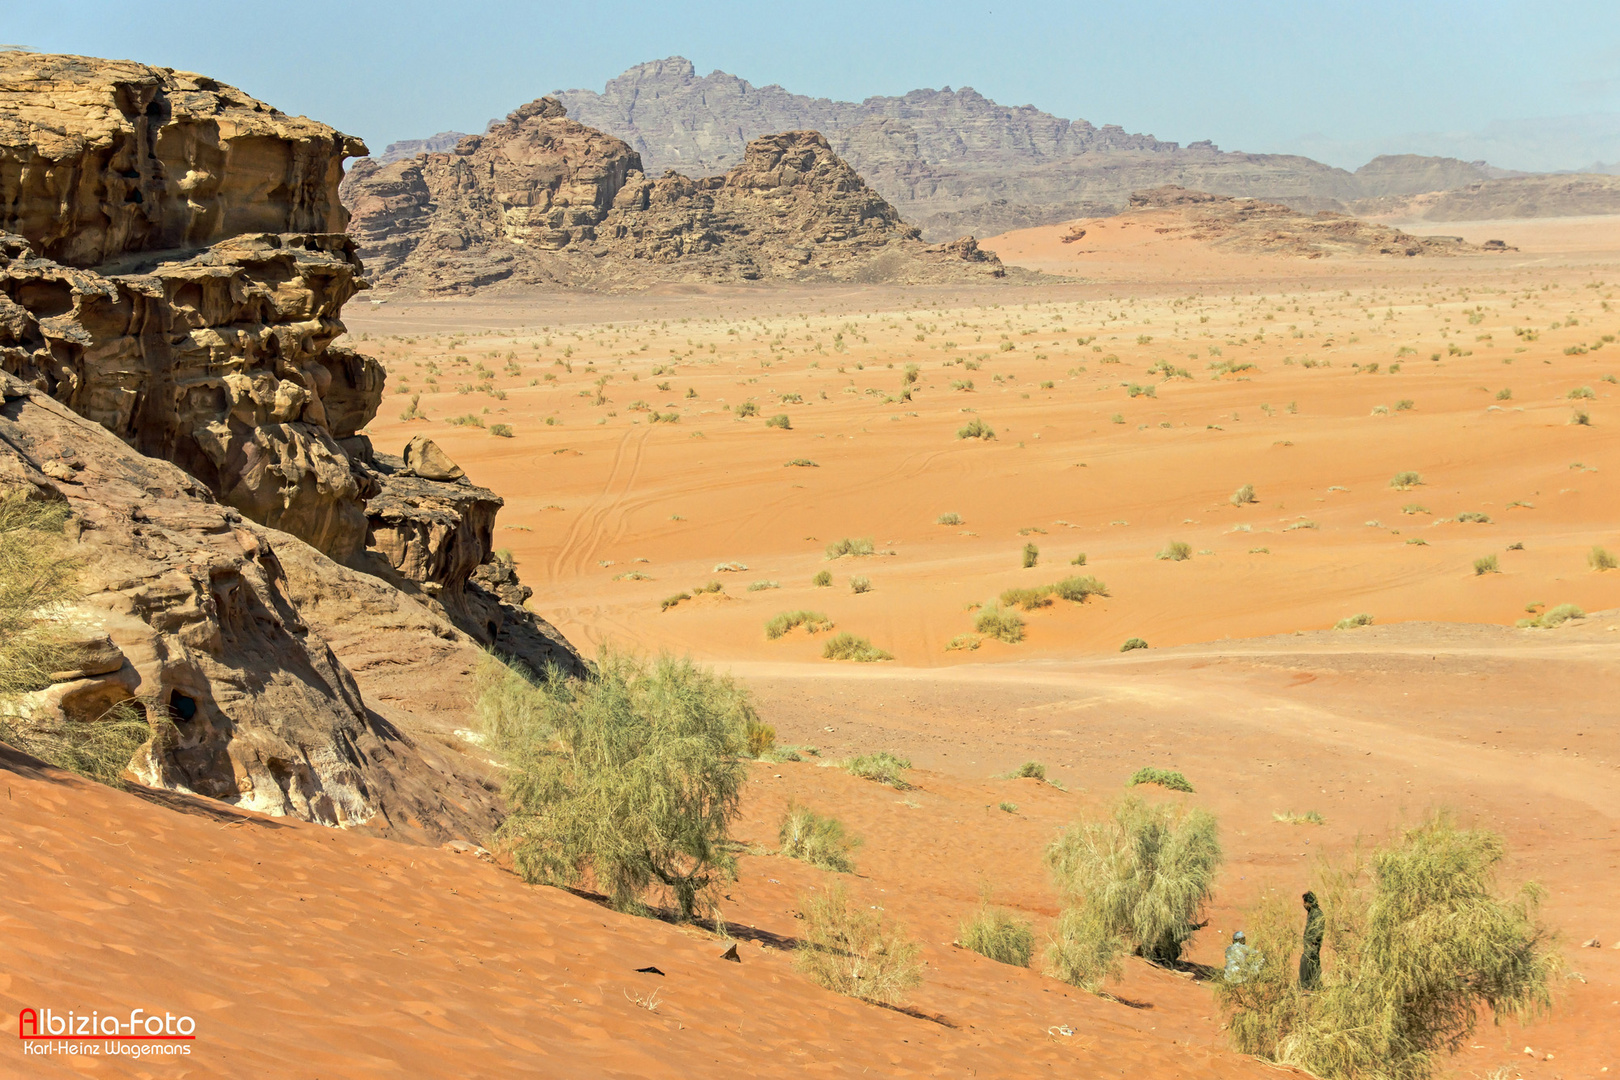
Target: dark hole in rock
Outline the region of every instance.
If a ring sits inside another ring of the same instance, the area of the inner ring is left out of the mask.
[[[492,639],[498,636],[498,624],[494,621],[490,621],[486,624],[489,635]]]
[[[192,698],[176,690],[171,692],[169,704],[171,713],[183,721],[190,721],[195,718],[197,711],[197,702]]]

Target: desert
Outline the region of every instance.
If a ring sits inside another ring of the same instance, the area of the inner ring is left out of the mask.
[[[415,1077],[756,1075],[1598,1078],[1620,1068],[1620,489],[1619,227],[1609,177],[1511,174],[1464,161],[1381,159],[1357,172],[1170,143],[1000,106],[967,89],[838,103],[658,62],[589,92],[538,96],[472,137],[448,133],[385,152],[209,77],[131,61],[0,51],[0,750],[6,890],[0,1008],[18,1026],[0,1075]],[[924,136],[934,187],[877,150],[900,123],[972,133],[977,155],[951,164]],[[134,1009],[188,1018],[196,1035],[143,1041],[115,1027]],[[44,1010],[115,1023],[105,1039],[40,1038]],[[1062,153],[1041,167],[994,155],[1034,131]],[[981,172],[1023,169],[1015,204],[974,187]],[[613,128],[638,86],[661,103]],[[1006,230],[957,238],[962,220]]]

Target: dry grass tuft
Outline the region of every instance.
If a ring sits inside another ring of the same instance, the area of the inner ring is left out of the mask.
[[[882,913],[851,902],[842,882],[824,891],[800,897],[800,906],[805,919],[805,942],[794,952],[794,968],[826,989],[855,998],[887,1004],[896,1004],[921,982],[920,946],[906,939],[898,929],[885,929]]]

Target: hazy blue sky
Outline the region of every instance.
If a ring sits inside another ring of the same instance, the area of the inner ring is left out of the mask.
[[[1302,152],[1351,167],[1384,150],[1454,153],[1519,168],[1574,168],[1599,160],[1620,161],[1620,0],[1312,3],[1225,2],[957,2],[689,3],[558,3],[290,0],[267,3],[64,0],[51,4],[7,2],[0,18],[0,40],[39,50],[119,57],[204,72],[291,111],[313,116],[381,145],[446,129],[480,131],[487,120],[554,88],[595,88],[634,63],[680,54],[703,73],[720,68],[760,85],[778,83],[794,92],[854,100],[923,87],[972,86],[991,98],[1182,141],[1211,138],[1225,149]]]

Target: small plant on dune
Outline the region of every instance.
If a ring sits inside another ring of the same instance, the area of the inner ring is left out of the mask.
[[[1026,569],[1036,567],[1039,556],[1039,548],[1033,543],[1026,543],[1022,551],[1022,567]]]
[[[1479,512],[1462,512],[1457,514],[1455,520],[1461,523],[1468,523],[1491,524],[1492,520],[1489,515]]]
[[[737,405],[734,411],[734,415],[741,418],[757,416],[759,411],[757,403],[749,401]]]
[[[1576,605],[1567,603],[1555,607],[1531,618],[1519,620],[1517,626],[1532,628],[1554,628],[1574,619],[1581,619],[1585,617],[1584,611]]]
[[[771,590],[780,588],[779,582],[772,580],[763,580],[752,582],[747,588],[747,592],[754,592]]]
[[[961,923],[957,941],[963,947],[997,962],[1018,967],[1028,967],[1034,951],[1034,932],[1030,921],[1007,910],[991,905],[986,897],[974,914]]]
[[[762,759],[768,757],[775,747],[776,733],[774,726],[759,721],[756,717],[751,716],[745,721],[744,736],[747,756],[756,759]]]
[[[1500,573],[1498,555],[1493,554],[1476,558],[1473,562],[1473,568],[1475,576]]]
[[[954,512],[950,512],[939,515],[936,519],[936,524],[950,526],[955,526],[963,524],[963,519],[960,514]]]
[[[1175,561],[1186,561],[1192,557],[1192,549],[1189,543],[1181,541],[1170,541],[1155,557],[1160,560]]]
[[[911,785],[901,775],[912,767],[910,760],[888,751],[878,751],[868,754],[853,756],[841,762],[839,766],[853,776],[878,782],[900,790],[908,789]]]
[[[765,633],[768,640],[778,639],[797,627],[803,626],[810,635],[833,628],[833,622],[823,613],[802,609],[778,614],[765,623]]]
[[[1065,901],[1048,954],[1052,975],[1095,993],[1109,976],[1119,974],[1123,955],[1130,950],[1157,964],[1173,963],[1180,958],[1183,946],[1201,924],[1198,917],[1212,893],[1214,877],[1222,858],[1215,817],[1203,808],[1180,809],[1130,796],[1120,801],[1109,818],[1075,823],[1048,847],[1044,858]]]
[[[402,411],[399,415],[401,421],[409,421],[417,419],[429,419],[419,408],[421,393],[417,392],[412,395],[408,408]]]
[[[738,813],[750,727],[758,722],[746,690],[732,680],[666,655],[650,661],[604,650],[589,678],[572,681],[554,670],[534,685],[531,723],[501,732],[487,731],[491,746],[509,766],[503,791],[509,815],[495,835],[525,880],[574,885],[589,869],[597,885],[620,910],[641,910],[648,890],[660,890],[673,900],[678,918],[689,921],[700,907],[713,909],[716,883],[735,876],[735,860],[728,843],[729,826]]]
[[[874,555],[875,549],[872,538],[847,538],[828,544],[825,550],[825,558],[831,560],[846,556],[859,557]]]
[[[1525,1021],[1551,1006],[1551,982],[1562,965],[1552,935],[1538,918],[1542,889],[1529,883],[1511,897],[1499,892],[1495,876],[1507,853],[1501,839],[1488,831],[1462,829],[1442,811],[1365,856],[1328,869],[1321,891],[1324,943],[1333,961],[1321,970],[1318,989],[1302,990],[1295,977],[1299,938],[1299,907],[1275,894],[1247,917],[1250,950],[1266,960],[1240,980],[1219,979],[1215,988],[1236,1049],[1331,1080],[1425,1080],[1470,1039],[1483,1013]]]
[[[893,660],[892,654],[873,646],[868,639],[856,636],[848,632],[841,632],[825,644],[823,651],[823,658],[831,660],[847,660],[863,663]]]
[[[1230,499],[1231,504],[1240,507],[1258,502],[1255,490],[1252,484],[1244,484],[1234,492]]]
[[[1334,625],[1334,630],[1348,630],[1371,625],[1375,622],[1372,614],[1363,612],[1340,620]]]
[[[790,430],[791,426],[790,417],[786,414],[778,414],[768,418],[765,422],[765,427],[770,428],[779,428],[783,430]]]
[[[1589,387],[1584,386],[1572,389],[1566,395],[1567,399],[1574,400],[1582,400],[1580,399],[1594,400],[1596,396],[1593,390]]]
[[[1087,557],[1086,553],[1082,552],[1076,555],[1070,562],[1070,565],[1077,566],[1086,566]]]
[[[1503,388],[1496,393],[1495,399],[1499,401],[1506,401],[1512,399],[1512,390],[1509,388]]]
[[[1128,786],[1135,786],[1145,784],[1153,784],[1171,790],[1192,793],[1194,790],[1183,774],[1177,771],[1160,769],[1155,767],[1141,767],[1128,780]]]
[[[496,437],[509,438],[515,437],[513,429],[507,424],[498,423],[490,425],[488,430],[491,435]]]
[[[863,842],[860,838],[848,834],[840,821],[833,817],[821,815],[797,802],[790,801],[779,826],[780,855],[806,862],[821,869],[841,873],[854,873],[853,851]]]
[[[1027,761],[1019,767],[1006,774],[1006,778],[1013,779],[1031,778],[1043,782],[1047,782],[1047,771],[1044,765],[1035,761]]]
[[[998,803],[998,809],[1010,814],[1016,814],[1018,810],[1017,804],[1007,801],[1002,801]]]
[[[815,461],[805,458],[797,458],[787,461],[783,467],[803,467],[814,468],[819,467]]]
[[[1143,639],[1139,637],[1130,637],[1121,646],[1120,651],[1125,652],[1149,648],[1149,644]]]
[[[723,587],[718,580],[712,580],[707,585],[695,586],[692,588],[692,592],[697,595],[708,594],[717,594],[723,592]]]
[[[1061,580],[1049,587],[1053,594],[1066,601],[1082,603],[1093,595],[1106,597],[1110,595],[1106,585],[1094,577],[1088,576],[1072,576]]]
[[[987,604],[975,614],[974,629],[980,634],[1014,645],[1024,639],[1024,624],[1022,618],[1015,612],[995,604]]]
[[[1600,546],[1594,546],[1588,554],[1588,564],[1592,570],[1600,572],[1616,569],[1620,562],[1613,553]]]
[[[1052,591],[1049,586],[1042,588],[1012,588],[1005,590],[1000,594],[998,602],[1003,607],[1021,607],[1025,612],[1052,605]]]
[[[1389,487],[1401,490],[1408,490],[1413,487],[1423,485],[1421,475],[1414,471],[1403,471],[1396,474],[1389,482]]]
[[[812,579],[812,585],[817,588],[830,587],[832,584],[832,576],[830,571],[822,570],[815,574]]]
[[[994,431],[980,419],[976,417],[957,431],[957,439],[970,439],[992,440],[996,437]]]
[[[865,576],[855,576],[850,579],[851,591],[856,594],[862,594],[872,591],[872,584],[870,578]]]
[[[800,897],[800,907],[805,919],[804,943],[794,952],[794,968],[826,989],[855,998],[886,1004],[896,1004],[921,982],[920,947],[906,939],[900,931],[885,929],[882,913],[851,901],[841,882],[828,889]]]
[[[982,640],[981,635],[969,633],[955,636],[945,645],[945,651],[971,651],[979,648]]]
[[[1287,812],[1274,812],[1273,817],[1274,821],[1291,824],[1304,824],[1325,825],[1325,818],[1317,810],[1310,810],[1303,813]]]

